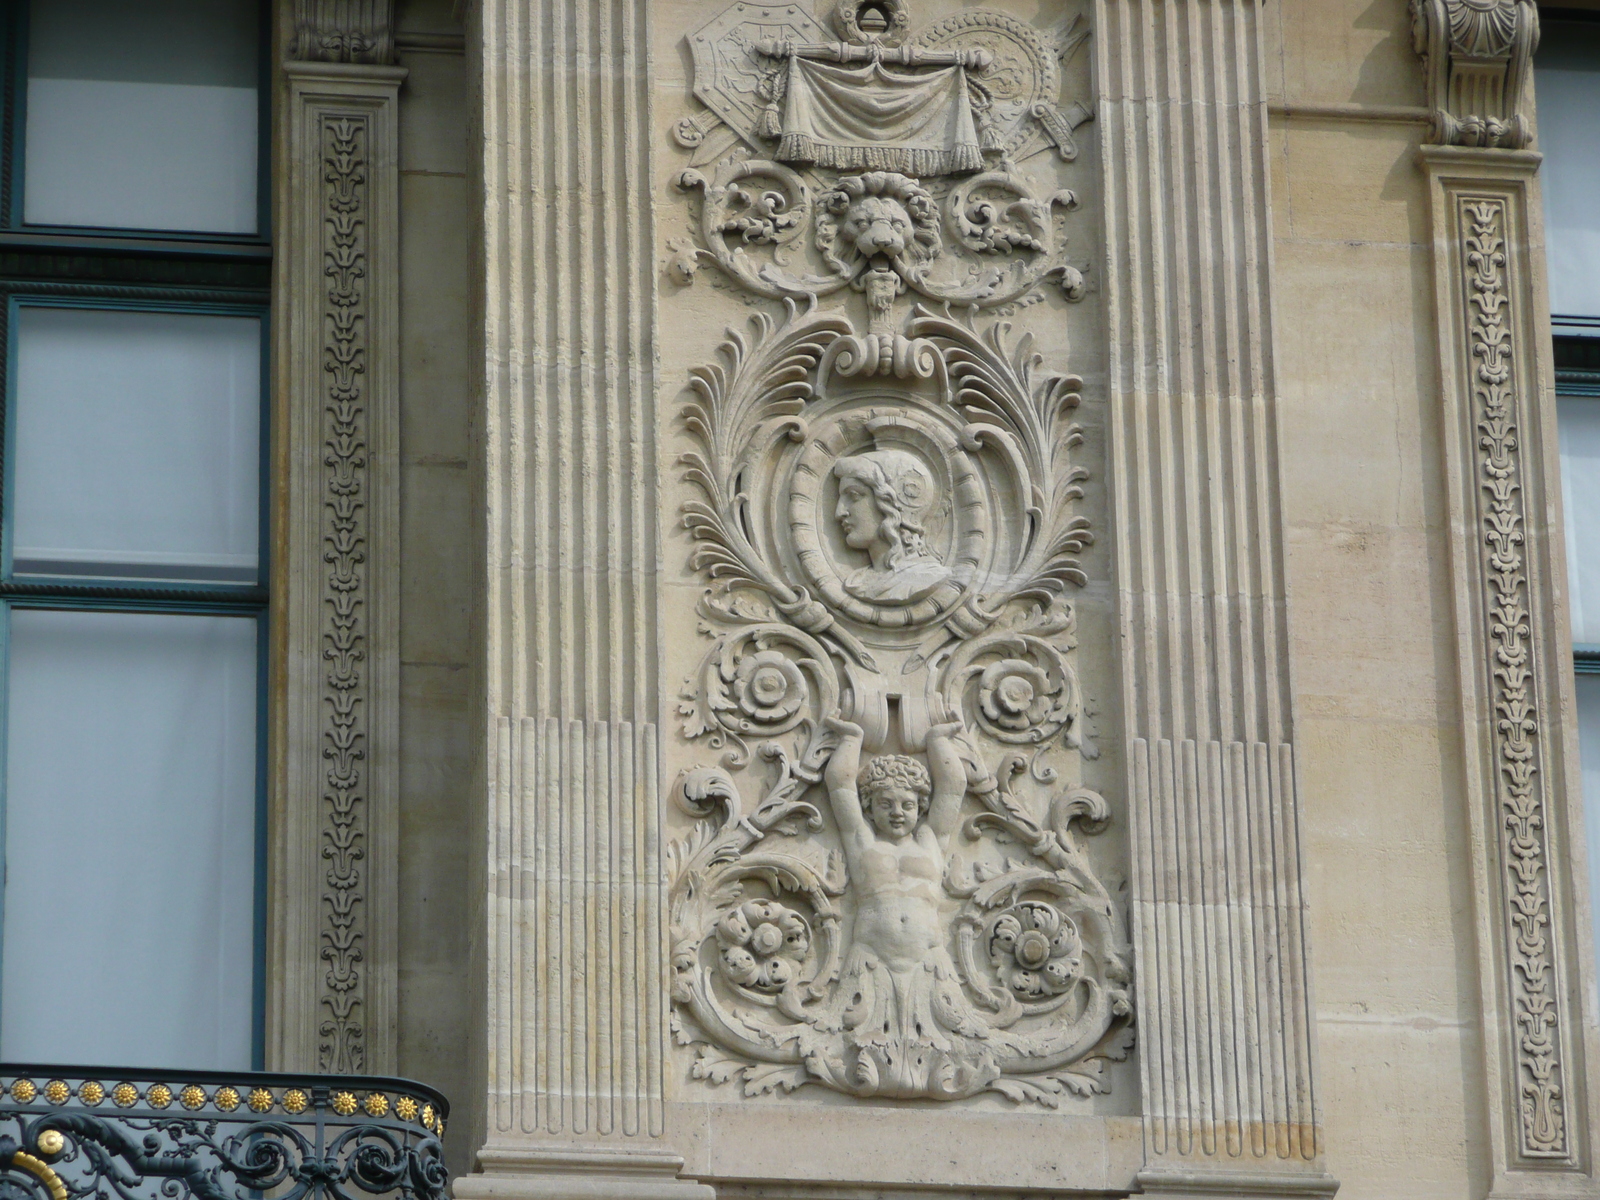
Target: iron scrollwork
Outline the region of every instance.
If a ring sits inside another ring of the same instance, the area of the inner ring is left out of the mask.
[[[406,1200],[444,1200],[449,1182],[440,1141],[448,1106],[442,1095],[410,1081],[359,1077],[192,1073],[170,1083],[124,1071],[86,1072],[47,1066],[5,1067],[0,1098],[0,1200],[239,1200],[268,1193],[276,1200],[356,1200],[380,1196]]]

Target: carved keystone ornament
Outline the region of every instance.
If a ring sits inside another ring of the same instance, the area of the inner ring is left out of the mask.
[[[712,172],[683,171],[679,186],[698,195],[698,230],[670,264],[680,284],[713,264],[740,290],[783,305],[728,334],[716,361],[692,371],[683,477],[696,494],[683,511],[707,590],[699,608],[711,646],[683,695],[684,733],[720,755],[681,776],[675,793],[696,826],[668,851],[675,1040],[697,1047],[693,1075],[755,1094],[816,1084],[858,1097],[953,1100],[987,1091],[1057,1107],[1064,1097],[1107,1090],[1103,1067],[1131,1047],[1130,960],[1121,912],[1094,871],[1085,843],[1111,820],[1102,796],[1064,781],[1055,763],[1085,754],[1072,590],[1087,583],[1077,556],[1093,539],[1079,506],[1087,473],[1074,462],[1079,379],[1045,369],[1028,336],[982,312],[1054,283],[1070,301],[1085,294],[1083,274],[1063,260],[1059,216],[1072,193],[1039,191],[1017,164],[1053,146],[1070,159],[1072,120],[1059,108],[1060,58],[1083,40],[1080,28],[1047,35],[1004,14],[972,9],[916,32],[905,0],[845,0],[832,15],[833,36],[797,4],[737,3],[689,37],[704,114],[679,123],[678,138]],[[861,294],[864,328],[839,304]]]

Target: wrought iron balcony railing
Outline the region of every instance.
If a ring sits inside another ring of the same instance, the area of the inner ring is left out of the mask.
[[[0,1064],[0,1200],[362,1200],[371,1196],[400,1200],[446,1200],[449,1185],[440,1144],[448,1102],[435,1090],[406,1080],[369,1077],[99,1069]]]

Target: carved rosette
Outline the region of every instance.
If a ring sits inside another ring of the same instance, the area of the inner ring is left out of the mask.
[[[1541,718],[1534,701],[1535,666],[1529,614],[1529,581],[1524,552],[1526,521],[1518,424],[1514,342],[1506,264],[1507,207],[1502,199],[1460,199],[1467,277],[1471,387],[1477,431],[1480,539],[1488,591],[1484,601],[1493,723],[1494,793],[1499,814],[1500,861],[1505,872],[1506,985],[1513,1004],[1513,1037],[1519,1096],[1519,1150],[1526,1158],[1566,1158],[1570,1153],[1569,1117],[1565,1099],[1561,1001],[1552,944],[1546,774],[1541,771]]]
[[[368,123],[362,116],[326,115],[321,124],[325,211],[324,246],[326,297],[323,356],[326,390],[323,409],[322,701],[321,752],[324,762],[321,855],[325,863],[320,957],[325,965],[319,988],[318,1070],[359,1073],[365,1066],[363,1018],[369,800],[367,763],[370,721],[367,618],[368,466],[366,382]]]

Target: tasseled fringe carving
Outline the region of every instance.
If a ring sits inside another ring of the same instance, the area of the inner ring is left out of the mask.
[[[975,172],[984,168],[983,150],[976,144],[964,143],[947,150],[885,146],[843,146],[817,142],[802,133],[784,133],[775,156],[776,160],[811,164],[828,169],[892,171],[914,176],[929,176]]]

